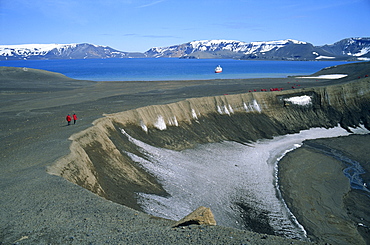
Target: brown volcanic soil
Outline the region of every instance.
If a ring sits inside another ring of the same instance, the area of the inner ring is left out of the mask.
[[[291,84],[298,83],[303,87],[320,86],[342,82],[339,80],[298,80],[294,78],[276,79],[224,80],[190,81],[138,82],[96,82],[72,80],[61,75],[37,70],[0,67],[0,134],[1,138],[0,151],[0,221],[0,244],[42,244],[46,243],[59,244],[100,244],[104,243],[123,244],[187,244],[191,243],[206,244],[285,244],[293,242],[286,239],[216,226],[212,227],[197,227],[191,226],[184,229],[170,228],[171,221],[156,218],[106,200],[59,177],[47,174],[45,169],[58,159],[68,154],[70,143],[68,139],[71,135],[88,128],[95,119],[102,117],[104,113],[112,113],[155,104],[166,104],[182,100],[186,98],[243,93],[253,89],[277,87],[290,88]],[[65,115],[76,113],[79,119],[76,125],[66,126]]]

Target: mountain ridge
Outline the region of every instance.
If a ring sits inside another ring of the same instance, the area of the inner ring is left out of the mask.
[[[73,43],[75,44],[36,44],[14,45],[0,45],[0,60],[11,60],[30,59],[34,60],[41,59],[81,59],[104,58],[134,58],[143,56],[141,53],[133,53],[120,51],[107,46],[96,45],[87,43],[83,43],[79,44]]]
[[[36,44],[14,45],[0,45],[0,60],[43,59],[87,59],[100,58],[104,59],[115,58],[168,58],[201,59],[211,58],[226,59],[265,60],[370,60],[370,37],[365,37],[361,38],[346,38],[332,44],[328,44],[321,46],[316,46],[307,42],[290,39],[271,41],[259,41],[247,43],[235,40],[206,40],[194,41],[166,47],[154,47],[142,53],[138,52],[126,52],[117,50],[107,46],[96,45],[87,43],[75,44]]]

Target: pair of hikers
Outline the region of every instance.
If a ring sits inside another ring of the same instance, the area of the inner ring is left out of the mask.
[[[72,117],[68,114],[66,117],[66,118],[68,125],[67,123],[68,127],[71,123],[72,119],[73,116],[74,124],[76,124],[77,118],[76,114],[73,114]]]

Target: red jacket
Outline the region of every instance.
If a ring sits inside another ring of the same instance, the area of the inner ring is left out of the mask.
[[[69,115],[67,115],[66,119],[69,123],[71,120],[71,116]]]
[[[77,118],[76,114],[73,114],[73,119],[76,120],[77,120]]]

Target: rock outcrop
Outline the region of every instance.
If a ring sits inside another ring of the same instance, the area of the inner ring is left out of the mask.
[[[173,227],[177,227],[186,226],[194,224],[199,225],[216,225],[216,221],[212,212],[210,208],[205,207],[201,206],[194,211],[177,222],[173,225],[171,226]]]

